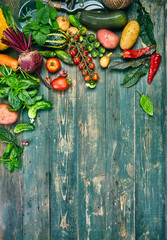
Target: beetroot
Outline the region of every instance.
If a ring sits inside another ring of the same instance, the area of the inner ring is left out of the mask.
[[[2,38],[1,41],[3,43],[14,49],[20,53],[20,55],[18,61],[21,68],[25,71],[29,73],[36,73],[37,75],[43,82],[48,88],[52,88],[51,87],[40,75],[37,70],[38,70],[42,67],[43,63],[43,58],[41,54],[38,51],[34,50],[31,49],[32,34],[30,34],[29,40],[27,43],[24,33],[17,30],[16,32],[13,28],[10,28],[3,31],[3,33],[7,39]]]

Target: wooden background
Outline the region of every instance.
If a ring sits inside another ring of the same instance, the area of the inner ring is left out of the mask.
[[[0,164],[0,240],[49,240],[120,240],[165,240],[167,231],[166,224],[166,171],[165,167],[166,147],[165,118],[166,94],[165,25],[165,1],[161,0],[141,1],[150,14],[154,24],[155,37],[159,45],[159,51],[162,55],[162,61],[158,72],[152,84],[148,85],[146,76],[139,81],[136,86],[129,89],[120,88],[125,72],[101,70],[97,60],[96,69],[100,77],[97,87],[93,90],[86,88],[80,71],[75,67],[69,67],[62,64],[72,78],[72,85],[66,92],[56,92],[48,89],[41,84],[40,92],[44,94],[44,98],[52,102],[55,107],[50,111],[40,111],[35,122],[35,132],[19,134],[18,139],[19,144],[24,140],[28,140],[31,144],[24,149],[22,160],[23,165],[22,169],[11,174]],[[149,117],[139,106],[140,95],[135,92],[135,87],[152,99],[154,106],[154,117]],[[1,0],[0,5],[9,5],[16,16],[20,7],[24,0]],[[128,11],[129,20],[135,20],[137,4],[133,3]],[[27,111],[20,118],[18,122],[28,122]],[[48,74],[44,66],[41,73],[44,78]],[[139,38],[135,48],[142,47],[141,39]],[[1,143],[0,150],[1,156],[5,147]],[[17,56],[14,51],[8,50],[7,53]],[[9,126],[9,130],[13,131],[14,126]],[[118,47],[116,52],[122,51]]]

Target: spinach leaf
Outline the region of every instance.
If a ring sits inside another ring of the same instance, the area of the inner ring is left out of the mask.
[[[45,7],[42,8],[38,11],[36,12],[35,16],[36,20],[37,20],[43,24],[47,24],[49,21],[49,9]]]
[[[131,87],[137,83],[141,76],[145,75],[148,71],[149,67],[149,61],[145,61],[142,65],[139,65],[139,66],[135,68],[131,68],[127,73],[125,76],[124,81],[121,85],[122,87],[127,88]]]
[[[22,30],[24,32],[26,39],[29,39],[29,37],[32,32],[32,31],[29,25],[31,24],[28,24],[24,26]]]
[[[50,33],[50,31],[48,27],[43,26],[40,28],[40,32],[46,34],[46,35]],[[45,41],[46,41],[46,40],[45,39]]]
[[[36,30],[40,29],[40,26],[38,21],[33,21],[29,24],[29,28],[32,30]]]
[[[140,36],[143,42],[148,46],[156,45],[156,42],[154,38],[153,28],[153,24],[151,20],[150,15],[146,12],[145,8],[144,8],[139,0],[138,1],[138,5],[139,3],[137,10],[138,13],[137,20],[140,26]]]
[[[57,10],[54,8],[49,8],[49,16],[51,20],[55,20],[55,19],[57,15]]]
[[[7,97],[9,93],[10,89],[9,87],[2,87],[4,88],[0,88],[0,97],[3,98]]]
[[[9,76],[6,78],[6,82],[9,87],[14,89],[18,89],[19,84],[19,80],[15,77],[11,76]]]
[[[18,91],[14,90],[11,89],[9,93],[8,98],[9,103],[13,108],[17,110],[21,108],[22,104],[22,103],[18,96]]]
[[[59,26],[57,21],[53,21],[52,19],[51,24],[52,28],[51,26],[52,30],[56,30],[60,27]]]
[[[40,46],[44,45],[44,44],[46,41],[47,35],[43,33],[40,31],[34,31],[33,33],[33,37],[37,44]]]

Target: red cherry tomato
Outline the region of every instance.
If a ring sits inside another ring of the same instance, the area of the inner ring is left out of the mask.
[[[93,81],[97,81],[99,77],[97,73],[93,73],[92,76],[93,74],[92,79]]]
[[[79,65],[78,66],[80,70],[83,70],[85,68],[85,64],[83,63],[79,63]]]
[[[88,63],[91,63],[92,62],[92,58],[91,57],[87,57],[86,59]]]
[[[56,58],[51,58],[47,60],[46,63],[46,67],[49,72],[53,73],[57,72],[60,68],[61,66],[60,61]]]
[[[84,55],[87,56],[88,54],[88,50],[86,48],[84,51]]]
[[[58,90],[62,91],[67,89],[69,87],[70,81],[69,83],[65,77],[59,77],[55,79],[54,79],[51,84],[51,85],[54,90]]]
[[[81,57],[75,56],[77,57],[73,57],[73,61],[75,64],[79,64],[81,61],[82,60]]]
[[[95,68],[95,64],[93,63],[89,63],[89,67],[90,69],[94,69]]]
[[[69,50],[69,54],[72,56],[76,56],[78,52],[78,50],[74,48],[70,48]]]
[[[91,80],[91,77],[88,75],[87,74],[84,78],[85,81],[87,82]]]
[[[82,71],[82,73],[84,76],[88,74],[88,69],[87,71],[86,69]]]
[[[79,38],[79,37],[78,33],[77,35],[74,35],[73,37],[77,42]]]

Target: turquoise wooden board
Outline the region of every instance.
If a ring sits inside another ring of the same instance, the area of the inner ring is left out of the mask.
[[[48,90],[41,84],[39,91],[44,95],[44,99],[52,102],[54,107],[49,111],[40,111],[35,121],[35,131],[23,133],[16,136],[20,145],[23,140],[29,140],[30,145],[24,149],[24,153],[22,158],[23,166],[22,170],[9,174],[1,163],[0,168],[0,240],[50,240],[155,240],[166,240],[166,219],[166,124],[165,120],[166,96],[166,36],[165,1],[152,0],[154,1],[141,1],[150,14],[154,24],[155,37],[159,45],[159,51],[163,57],[160,68],[152,84],[148,85],[146,76],[139,81],[136,86],[129,89],[124,89],[119,86],[125,76],[125,71],[116,71],[102,70],[96,60],[96,70],[100,78],[96,88],[92,90],[86,88],[81,73],[76,66],[70,67],[62,63],[62,69],[66,69],[72,80],[72,85],[66,92],[57,92]],[[139,106],[140,95],[134,89],[138,89],[153,100],[154,108],[154,117],[149,117]],[[2,0],[0,6],[9,5],[16,16],[20,7],[25,1],[7,0]],[[133,3],[127,11],[129,20],[135,20],[137,4]],[[4,126],[13,132],[14,126],[19,122],[28,122],[27,111],[19,116],[18,122],[12,126]],[[55,78],[57,74],[52,75],[47,72],[44,66],[40,73],[44,77],[49,75]],[[143,46],[140,37],[134,47],[139,48]],[[4,144],[0,143],[0,157],[5,149]],[[17,56],[17,53],[8,49],[5,53]],[[116,54],[121,51],[119,47],[115,50]]]

